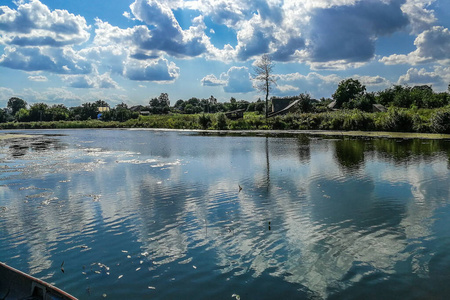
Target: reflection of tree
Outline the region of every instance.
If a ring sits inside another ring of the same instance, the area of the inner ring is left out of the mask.
[[[28,138],[12,139],[8,139],[3,143],[9,146],[9,152],[12,157],[18,157],[26,155],[28,151],[41,151],[58,150],[62,150],[66,147],[59,140],[51,137],[45,136],[36,136],[38,137]]]
[[[306,164],[310,162],[311,156],[311,151],[310,138],[306,135],[299,135],[297,139],[298,155],[300,162]]]
[[[448,142],[443,140],[432,140],[410,139],[374,139],[372,142],[376,151],[381,154],[383,158],[391,160],[395,163],[406,163],[410,161],[415,161],[421,158],[425,159],[434,157],[441,152],[450,154],[450,146]]]
[[[144,276],[160,283],[170,278],[167,274],[190,269],[195,262],[199,270],[218,280],[216,284],[227,286],[239,281],[246,282],[250,289],[275,282],[283,287],[267,291],[267,299],[283,289],[303,290],[319,298],[327,298],[332,293],[356,285],[372,274],[376,274],[381,281],[396,273],[399,265],[413,273],[426,276],[429,272],[424,240],[431,237],[435,210],[448,204],[448,171],[433,159],[433,166],[423,168],[428,157],[434,157],[435,151],[446,151],[444,147],[431,143],[410,144],[411,149],[404,149],[418,159],[415,163],[397,166],[384,158],[393,156],[386,151],[382,158],[373,149],[377,147],[400,147],[395,144],[377,144],[378,140],[360,141],[351,140],[310,142],[309,138],[254,138],[185,137],[172,133],[147,134],[139,154],[130,154],[131,163],[108,163],[108,156],[116,158],[119,152],[100,153],[96,156],[77,156],[83,162],[101,157],[107,162],[94,166],[90,172],[68,171],[61,176],[71,178],[70,182],[60,183],[57,174],[45,183],[62,202],[42,208],[23,203],[23,195],[18,191],[5,191],[5,198],[18,198],[0,221],[0,230],[14,236],[25,234],[30,251],[35,252],[30,264],[43,260],[46,269],[54,257],[51,251],[60,239],[74,244],[100,240],[91,257],[108,256],[108,260],[120,262],[121,249],[130,250],[130,256],[148,256],[139,272],[151,272]],[[144,162],[155,156],[165,162],[181,159],[183,163],[166,168]],[[75,191],[102,193],[99,203]],[[358,176],[350,176],[336,167],[359,168]],[[42,214],[42,219],[29,221],[28,216]],[[169,160],[163,158],[163,152],[170,149],[166,154]],[[238,191],[238,184],[243,185],[243,191]],[[133,273],[138,265],[131,265]],[[50,169],[59,166],[45,165]],[[192,274],[187,271],[184,278]]]
[[[335,142],[335,155],[339,163],[344,167],[350,169],[355,169],[359,168],[363,165],[364,161],[365,141],[358,139],[343,139]]]

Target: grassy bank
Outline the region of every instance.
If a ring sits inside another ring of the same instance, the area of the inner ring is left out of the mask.
[[[388,112],[368,113],[357,110],[348,110],[319,113],[290,114],[276,117],[266,120],[263,115],[256,113],[246,113],[242,119],[236,120],[228,120],[223,113],[211,114],[177,114],[142,116],[122,122],[113,121],[109,122],[96,120],[80,121],[28,122],[18,122],[0,123],[0,129],[51,129],[74,128],[156,128],[179,129],[202,129],[225,130],[304,130],[361,131],[404,132],[450,134],[450,108],[430,109],[404,109],[392,108]]]

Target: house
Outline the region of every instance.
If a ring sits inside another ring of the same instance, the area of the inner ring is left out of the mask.
[[[336,100],[335,100],[331,102],[327,107],[332,110],[336,110],[337,102]]]
[[[110,107],[106,106],[100,106],[102,107],[98,107],[97,111],[100,113],[108,112],[110,111]]]
[[[291,97],[289,98],[272,98],[272,113],[275,112],[281,111],[282,110],[289,106],[289,105],[293,100]]]
[[[229,111],[231,112],[226,112],[225,115],[228,119],[234,120],[238,119],[243,118],[245,110],[246,109],[237,109],[239,110]]]
[[[373,104],[372,107],[372,112],[385,112],[387,111],[386,107],[380,104]]]

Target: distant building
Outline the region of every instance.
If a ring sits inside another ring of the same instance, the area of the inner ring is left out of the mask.
[[[238,119],[243,118],[245,110],[246,109],[237,109],[239,110],[230,111],[225,113],[225,116],[229,119],[234,120]]]
[[[138,112],[141,115],[150,115],[150,112],[148,107],[140,105],[136,105],[138,106],[134,106],[130,107],[130,111],[134,112]]]
[[[98,107],[98,111],[99,113],[108,112],[110,111],[110,107],[104,106],[102,107]]]
[[[327,107],[332,110],[336,110],[337,108],[336,109],[337,104],[336,100],[335,100],[331,102]]]
[[[290,98],[273,98],[271,99],[272,103],[272,112],[277,112],[282,110],[289,106],[290,103],[296,99]]]
[[[380,104],[373,104],[372,109],[373,112],[385,112],[387,111],[386,107]]]

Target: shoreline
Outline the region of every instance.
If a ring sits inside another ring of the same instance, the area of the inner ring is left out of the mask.
[[[35,136],[28,134],[12,133],[16,131],[27,131],[74,130],[119,130],[142,131],[162,131],[185,132],[189,132],[205,134],[226,135],[253,135],[257,136],[278,135],[288,135],[292,136],[299,135],[324,136],[331,137],[349,137],[372,138],[410,139],[441,140],[450,139],[450,134],[426,133],[398,132],[374,131],[343,131],[321,130],[214,130],[192,129],[151,128],[54,128],[52,129],[49,128],[45,129],[6,129],[0,130],[0,140],[3,140],[17,138],[31,138]]]

